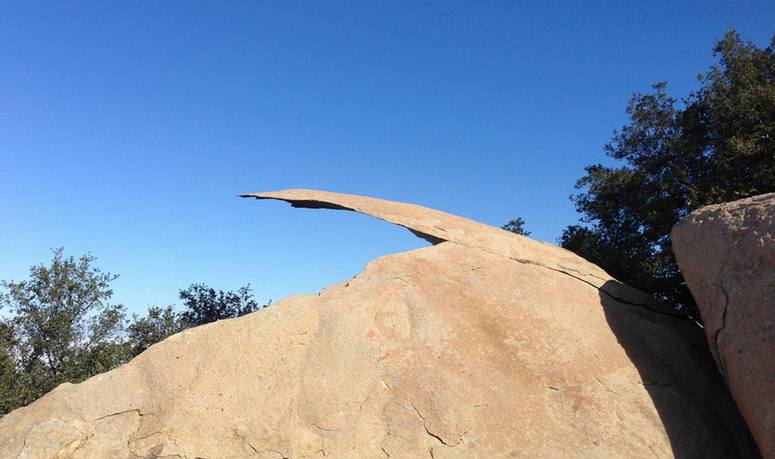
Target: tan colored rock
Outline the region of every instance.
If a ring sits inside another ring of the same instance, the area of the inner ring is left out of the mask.
[[[775,193],[706,207],[692,213],[672,230],[673,247],[682,273],[701,311],[710,348],[737,404],[764,456],[775,458]]]
[[[598,268],[564,250],[465,219],[413,205],[314,191],[295,190],[251,196],[287,200],[297,206],[353,209],[410,228],[438,245],[376,259],[357,277],[328,288],[318,294],[291,297],[255,314],[187,330],[154,346],[125,366],[74,385],[64,384],[41,399],[0,419],[0,457],[188,457],[331,458],[696,457],[750,457],[747,432],[728,394],[718,380],[701,331],[636,291],[616,282]]]

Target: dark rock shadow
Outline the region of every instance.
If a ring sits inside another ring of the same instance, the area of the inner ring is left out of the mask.
[[[636,304],[612,296],[604,291],[624,293],[632,289],[610,280],[599,291],[606,318],[618,341],[638,370],[644,385],[655,405],[670,441],[673,455],[678,458],[761,458],[749,431],[719,373],[707,345],[703,330],[691,322],[677,317],[670,307],[655,302],[650,304]],[[632,294],[633,299],[642,295]]]

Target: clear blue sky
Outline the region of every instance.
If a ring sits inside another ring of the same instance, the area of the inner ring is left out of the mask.
[[[563,227],[578,220],[569,197],[586,164],[604,161],[602,145],[625,120],[624,106],[632,93],[666,79],[673,94],[682,95],[697,87],[696,76],[712,63],[711,46],[730,26],[763,47],[775,30],[775,5],[771,1],[727,2],[376,2],[130,2],[1,2],[0,15],[0,279],[25,279],[29,266],[50,259],[50,248],[62,246],[72,255],[92,252],[103,269],[120,274],[113,297],[133,312],[176,301],[177,290],[198,281],[228,290],[250,282],[259,301],[312,292],[356,274],[374,257],[425,245],[406,230],[349,213],[292,209],[284,204],[238,199],[238,193],[301,187],[360,194],[418,203],[496,225],[521,215],[535,238],[555,242]]]

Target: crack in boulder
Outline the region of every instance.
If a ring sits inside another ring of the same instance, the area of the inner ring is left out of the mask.
[[[448,442],[444,438],[437,434],[431,431],[428,426],[427,421],[420,411],[411,400],[407,400],[410,405],[416,413],[420,419],[422,423],[424,429],[426,433],[430,436],[435,439],[443,445],[449,447],[454,447],[459,445],[462,441],[462,436],[457,442],[453,443]],[[465,435],[466,431],[462,434]]]
[[[725,382],[728,383],[727,377],[726,364],[725,360],[720,348],[721,333],[724,331],[726,324],[730,303],[729,296],[721,280],[716,285],[719,287],[724,297],[724,301],[725,301],[721,317],[721,323],[719,327],[715,332],[713,336],[713,340],[716,357],[720,372]]]
[[[91,422],[98,422],[110,417],[119,416],[125,414],[132,413],[136,413],[140,417],[141,417],[149,413],[143,413],[137,408],[133,408],[135,409],[130,409],[112,413],[105,415],[99,417],[92,420]]]

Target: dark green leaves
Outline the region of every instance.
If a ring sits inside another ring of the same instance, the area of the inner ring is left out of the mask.
[[[238,317],[257,310],[260,308],[254,299],[250,286],[244,286],[235,292],[221,290],[217,291],[202,284],[192,284],[188,289],[179,291],[179,297],[184,303],[185,309],[180,318],[187,328],[220,320]]]
[[[124,323],[124,307],[110,303],[112,292],[109,284],[118,277],[93,266],[95,258],[88,254],[80,258],[64,257],[62,249],[56,249],[51,264],[32,266],[28,281],[0,283],[5,291],[0,298],[0,302],[13,316],[2,324],[4,337],[0,346],[0,371],[16,389],[13,399],[0,401],[6,408],[28,403],[65,381],[79,381],[96,373],[115,367],[128,359],[126,347],[120,338]]]
[[[93,264],[96,259],[89,254],[80,258],[64,257],[62,249],[56,249],[51,264],[32,266],[28,280],[18,282],[0,282],[0,307],[11,313],[9,318],[0,318],[0,415],[31,402],[63,382],[78,382],[121,365],[159,341],[187,328],[223,319],[238,317],[260,309],[248,285],[234,292],[211,289],[203,284],[194,284],[179,293],[184,303],[184,311],[178,314],[171,305],[164,308],[150,306],[147,315],[127,320],[124,307],[110,303],[112,292],[110,285],[118,276],[103,272]]]
[[[521,235],[528,236],[532,233],[524,228],[525,222],[521,217],[518,217],[512,220],[511,220],[501,227],[503,229],[510,232]]]
[[[684,283],[672,254],[669,237],[670,229],[691,211],[705,205],[734,200],[753,195],[775,191],[775,52],[772,44],[763,50],[743,40],[734,32],[729,32],[715,46],[714,53],[720,61],[700,77],[701,88],[680,101],[668,95],[666,82],[655,84],[651,93],[634,95],[627,107],[630,122],[616,133],[604,149],[608,155],[625,163],[620,167],[589,166],[577,185],[580,192],[573,198],[586,226],[570,226],[560,239],[563,246],[598,264],[615,277],[670,302],[689,316],[698,316],[696,307]]]

